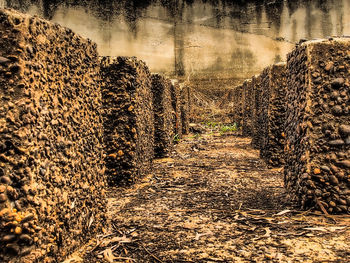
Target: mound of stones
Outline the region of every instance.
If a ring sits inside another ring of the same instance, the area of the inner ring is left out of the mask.
[[[171,151],[173,147],[174,134],[174,130],[173,126],[175,117],[173,113],[173,109],[171,97],[171,82],[162,76],[158,74],[152,74],[152,90],[153,94],[154,116],[155,135],[154,136],[154,149],[156,157],[163,157],[168,155]]]
[[[170,88],[171,93],[171,97],[173,112],[173,121],[174,137],[174,142],[178,142],[178,141],[182,136],[182,127],[181,110],[180,105],[181,107],[181,92],[179,84],[175,82],[171,84],[171,90]]]
[[[242,135],[247,137],[252,135],[253,125],[253,112],[254,102],[253,98],[254,96],[253,89],[254,91],[252,80],[250,79],[244,81],[242,87],[242,100],[243,106],[242,104],[243,110],[243,114]]]
[[[285,139],[284,141],[284,126],[286,114],[286,63],[279,63],[268,67],[263,84],[265,86],[261,86],[261,103],[262,111],[261,120],[262,128],[259,132],[262,138],[260,146],[260,155],[270,167],[282,167],[285,161],[284,148]]]
[[[180,93],[181,97],[180,107],[181,117],[182,134],[184,135],[188,135],[190,131],[189,132],[190,114],[190,97],[191,99],[190,90],[191,90],[189,86],[183,86]]]
[[[251,144],[253,148],[258,149],[262,148],[261,147],[261,141],[259,141],[259,139],[261,140],[258,121],[258,117],[261,113],[261,108],[262,102],[260,101],[261,97],[261,90],[262,92],[261,81],[262,77],[261,75],[257,75],[252,78],[253,94],[252,101],[253,99],[252,105],[253,103],[252,118],[252,127],[251,134],[252,140]]]
[[[8,10],[0,10],[0,101],[0,262],[59,262],[67,255],[101,230],[104,223],[105,199],[104,191],[102,142],[103,132],[102,120],[100,116],[101,98],[98,78],[99,66],[95,44],[78,36],[70,30],[43,20]]]
[[[235,87],[233,93],[234,94],[233,99],[233,108],[234,106],[233,113],[233,122],[236,123],[238,128],[240,128],[242,127],[243,119],[243,105],[242,101],[243,95],[243,89],[242,85],[238,85],[240,86]]]
[[[349,74],[350,70],[350,39],[333,39],[329,40],[311,41],[300,44],[288,56],[287,66],[288,76],[288,88],[287,92],[288,102],[286,128],[286,148],[285,183],[288,190],[299,202],[303,208],[317,207],[330,213],[350,213],[350,120],[349,116],[350,112]]]
[[[138,60],[134,57],[101,57],[101,86],[103,106],[104,142],[106,156],[105,161],[106,169],[106,173],[109,183],[113,185],[129,184],[135,181],[139,177],[148,173],[151,167],[154,154],[154,122],[153,99],[152,84],[151,75],[148,68],[144,62]]]
[[[260,150],[260,155],[270,167],[284,167],[285,186],[289,192],[291,199],[295,200],[305,209],[316,208],[326,213],[350,213],[350,117],[350,95],[349,91],[350,59],[350,38],[332,38],[327,40],[310,41],[298,44],[294,50],[288,55],[287,64],[283,63],[276,64],[265,68],[259,76],[252,78],[251,87],[246,80],[242,85],[235,88],[233,101],[234,105],[234,119],[240,122],[240,112],[244,111],[243,116],[243,135],[252,135],[252,146]],[[239,101],[243,101],[243,110],[241,105]],[[238,92],[243,88],[243,92]]]

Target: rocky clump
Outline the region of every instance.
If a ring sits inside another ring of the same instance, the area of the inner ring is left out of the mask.
[[[137,178],[145,174],[150,170],[153,157],[154,157],[154,122],[153,99],[151,77],[149,70],[145,63],[133,57],[101,57],[101,85],[103,104],[104,141],[106,156],[106,174],[111,184],[128,184],[133,182]]]
[[[267,134],[266,132],[268,128],[267,127],[268,122],[266,121],[267,111],[266,101],[267,97],[266,92],[267,94],[266,88],[269,87],[270,79],[269,75],[270,67],[266,67],[263,71],[259,76],[256,83],[255,90],[256,90],[255,97],[255,108],[254,125],[253,129],[252,142],[255,148],[262,149],[266,139]]]
[[[253,76],[252,80],[253,92],[253,101],[252,122],[252,132],[251,130],[252,136],[251,134],[252,139],[251,143],[252,147],[256,149],[260,149],[260,145],[258,140],[259,136],[258,131],[259,126],[258,125],[258,117],[260,113],[261,109],[261,88],[262,90],[261,81],[261,75],[255,75],[257,76]]]
[[[189,134],[190,113],[191,101],[190,103],[191,93],[191,88],[188,86],[183,86],[180,93],[181,97],[180,112],[181,110],[181,118],[182,134],[185,135]]]
[[[244,81],[242,86],[243,92],[242,98],[243,104],[243,116],[242,135],[245,136],[250,136],[252,135],[253,125],[253,114],[254,102],[253,83],[251,79]]]
[[[89,238],[99,232],[104,221],[105,202],[102,157],[102,120],[100,116],[101,99],[98,78],[99,65],[95,44],[78,36],[70,30],[40,19],[8,10],[0,10],[0,17],[0,101],[0,262],[58,262]]]
[[[286,147],[285,184],[291,195],[297,199],[303,208],[316,207],[330,213],[350,213],[350,179],[349,175],[350,161],[350,120],[349,116],[350,110],[349,78],[350,62],[350,39],[335,39],[331,40],[311,41],[298,45],[288,56],[287,68],[288,78],[288,87],[287,92],[288,102],[286,126]]]
[[[242,127],[243,119],[243,102],[242,104],[243,89],[242,85],[238,85],[240,86],[236,86],[233,91],[233,122],[237,124],[237,127],[240,129]]]
[[[262,135],[262,143],[260,146],[260,155],[270,167],[279,167],[283,165],[285,160],[284,153],[284,143],[285,141],[284,126],[286,114],[286,63],[279,63],[269,67],[267,76],[265,77],[264,84],[261,88],[262,96],[262,117],[262,123],[264,128],[260,131]]]
[[[175,136],[174,134],[175,139],[174,142],[177,142],[182,136],[182,127],[181,110],[180,105],[181,107],[181,92],[179,84],[177,82],[173,82],[171,86],[171,96],[173,112],[174,119],[173,117],[174,123],[173,122],[174,132]]]
[[[155,157],[163,157],[168,155],[171,151],[173,147],[174,131],[173,124],[174,126],[174,117],[173,110],[171,102],[171,94],[170,92],[171,84],[170,80],[165,79],[164,77],[158,74],[152,74],[152,90],[153,94],[154,116],[155,138],[154,136]]]

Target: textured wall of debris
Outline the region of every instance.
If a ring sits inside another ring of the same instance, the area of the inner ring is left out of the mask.
[[[254,126],[253,131],[254,129],[253,137],[252,141],[257,149],[261,149],[264,145],[267,134],[266,135],[267,127],[267,123],[265,117],[267,113],[266,102],[266,90],[269,85],[270,78],[269,77],[270,67],[266,67],[259,76],[259,81],[256,87],[255,102],[256,106]]]
[[[160,157],[168,155],[171,151],[173,147],[174,131],[173,124],[174,126],[174,117],[172,105],[170,87],[171,89],[171,82],[162,76],[158,74],[152,74],[152,90],[153,94],[154,116],[155,138],[154,136],[155,156]]]
[[[189,134],[189,126],[190,120],[189,122],[190,114],[190,99],[191,97],[190,92],[191,90],[189,86],[183,86],[181,90],[181,105],[180,103],[181,118],[182,134],[185,135]]]
[[[48,22],[12,11],[0,10],[1,47],[0,55],[0,186],[0,261],[5,263],[9,260],[21,262],[52,262],[61,259],[97,232],[104,221],[104,187],[102,159],[102,121],[100,115],[101,100],[97,74],[99,69],[96,45],[76,35],[70,30]]]
[[[180,87],[178,83],[175,83],[171,85],[171,95],[173,111],[174,119],[173,117],[174,122],[174,126],[173,124],[174,129],[174,133],[176,138],[181,138],[182,136],[182,128],[181,111],[181,107],[180,109],[181,103],[181,92]]]
[[[234,93],[233,100],[233,122],[237,123],[237,127],[240,128],[242,127],[243,119],[243,102],[242,104],[243,89],[242,85],[235,87],[233,93]]]
[[[254,103],[253,84],[251,79],[247,80],[245,80],[243,84],[243,118],[242,135],[245,136],[250,136],[252,135],[253,125],[253,111]]]
[[[350,179],[349,175],[350,163],[350,120],[349,116],[350,110],[349,78],[350,60],[350,39],[337,39],[302,43],[288,56],[287,68],[288,74],[288,105],[286,127],[286,149],[287,155],[285,169],[285,183],[287,188],[296,198],[305,209],[316,205],[320,209],[324,209],[330,213],[350,213]]]
[[[104,138],[106,157],[106,174],[111,184],[128,184],[134,181],[136,178],[145,174],[149,171],[154,155],[154,123],[153,100],[151,77],[149,70],[145,63],[136,59],[135,57],[101,57],[101,71],[102,85],[101,85],[103,105]]]
[[[286,63],[279,63],[269,67],[268,77],[266,78],[269,80],[264,83],[268,85],[263,87],[262,105],[263,111],[263,132],[263,143],[260,147],[260,155],[270,167],[279,167],[283,165],[285,161],[284,152],[284,145],[285,139],[284,128],[286,113]]]
[[[259,101],[261,97],[261,75],[256,75],[258,76],[253,76],[252,81],[253,91],[252,89],[253,95],[252,93],[253,100],[252,121],[252,133],[251,138],[252,136],[252,141],[251,143],[253,148],[257,149],[261,148],[260,147],[258,140],[259,136],[258,131],[258,117],[260,110],[261,106],[261,102]]]

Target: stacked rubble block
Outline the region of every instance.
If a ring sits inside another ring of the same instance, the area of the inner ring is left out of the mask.
[[[152,160],[154,156],[154,122],[153,99],[151,76],[148,68],[144,62],[138,60],[134,57],[101,57],[101,85],[103,105],[104,139],[106,157],[105,161],[106,167],[106,173],[109,183],[113,185],[118,184],[129,184],[135,181],[135,179],[148,173],[151,167]]]
[[[178,141],[182,136],[182,129],[181,110],[180,106],[181,104],[181,93],[179,84],[176,82],[171,84],[171,96],[173,112],[173,118],[174,124],[173,122],[174,136],[174,142],[178,142]]]
[[[183,86],[181,90],[181,97],[180,106],[181,118],[182,134],[185,135],[189,134],[189,128],[190,104],[190,87],[188,86]]]
[[[154,125],[155,129],[154,142],[155,156],[160,157],[167,156],[171,152],[173,144],[174,132],[173,126],[174,120],[173,121],[174,116],[171,101],[171,96],[170,89],[171,85],[170,81],[166,79],[162,76],[158,74],[152,74],[152,90],[153,94],[154,116]]]
[[[243,119],[243,102],[242,104],[243,89],[242,85],[240,85],[234,88],[233,105],[233,122],[237,124],[237,127],[240,129],[242,127]]]
[[[286,129],[286,151],[287,155],[285,167],[285,185],[290,192],[299,202],[303,208],[315,207],[329,213],[350,213],[350,116],[350,82],[350,39],[341,39],[337,38],[332,40],[322,40],[305,42],[297,46],[288,56],[287,68],[288,76],[288,88],[287,92],[288,102]]]
[[[253,92],[253,84],[251,79],[247,80],[245,80],[242,86],[243,86],[243,116],[242,135],[245,136],[250,136],[252,135],[253,125],[253,113],[254,99]]]
[[[251,143],[253,148],[258,149],[260,149],[260,146],[258,142],[259,135],[258,132],[258,117],[260,109],[261,103],[262,102],[259,102],[261,95],[261,77],[262,76],[258,75],[252,78],[253,93],[253,102],[252,123],[252,133],[251,138],[252,136],[252,141]]]
[[[226,109],[226,114],[228,118],[231,123],[234,123],[234,107],[233,103],[234,97],[234,87],[233,89],[229,89],[223,97],[218,105],[218,108],[222,109]]]
[[[105,197],[104,192],[102,139],[103,133],[102,120],[100,116],[101,99],[98,78],[99,65],[95,44],[78,36],[70,30],[40,19],[8,10],[0,10],[0,105],[0,262],[60,262],[69,254],[101,230],[104,223]]]
[[[262,91],[262,101],[263,113],[262,117],[263,121],[263,131],[261,131],[263,135],[262,145],[260,145],[260,155],[270,167],[281,167],[285,163],[284,148],[285,138],[284,129],[286,114],[286,63],[279,63],[269,67],[268,78],[267,76],[268,81]]]
[[[260,75],[260,80],[259,85],[256,89],[255,104],[257,105],[256,108],[255,125],[254,129],[255,133],[253,136],[254,145],[256,145],[256,148],[261,150],[266,145],[266,141],[268,126],[267,128],[268,121],[267,123],[268,109],[268,90],[270,86],[270,67],[266,67]]]

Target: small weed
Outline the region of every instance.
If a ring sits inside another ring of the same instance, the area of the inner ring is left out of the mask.
[[[204,122],[203,124],[210,128],[214,129],[215,128],[219,125],[219,124],[213,121],[206,121],[208,122]]]
[[[173,142],[176,143],[180,142],[181,138],[180,138],[179,134],[175,134],[173,138]]]
[[[237,124],[235,123],[232,125],[224,125],[220,127],[220,134],[224,134],[224,133],[237,131]]]
[[[196,140],[200,138],[202,136],[198,133],[196,133],[190,138],[195,139],[196,139]]]

